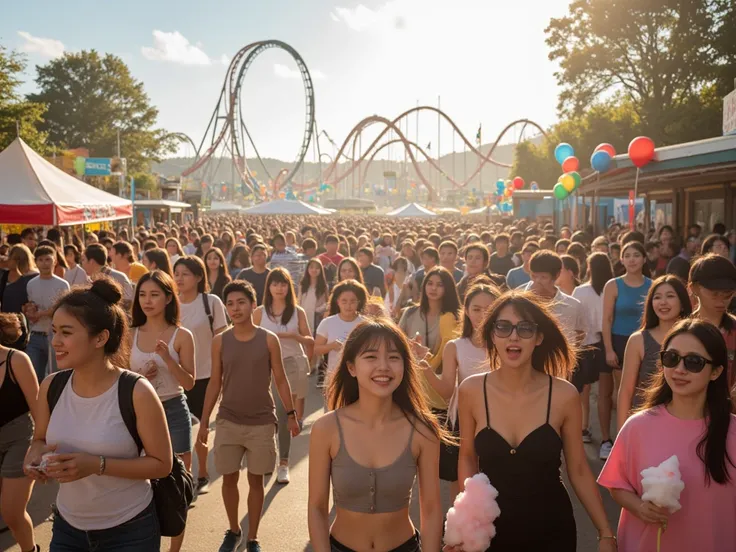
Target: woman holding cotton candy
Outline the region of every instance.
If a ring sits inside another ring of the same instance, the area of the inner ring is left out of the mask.
[[[609,489],[615,501],[623,508],[618,528],[619,550],[629,552],[657,550],[657,537],[661,529],[661,550],[668,552],[716,552],[736,550],[736,437],[736,416],[730,413],[732,408],[724,367],[728,361],[726,344],[718,328],[702,320],[686,319],[676,324],[664,339],[660,357],[663,368],[648,391],[642,411],[629,418],[619,433],[610,457],[599,478],[599,483]],[[646,482],[656,474],[672,481],[650,497],[656,489]],[[684,489],[676,477],[678,465]]]
[[[491,372],[468,377],[459,387],[459,421],[461,437],[458,480],[462,483],[479,471],[485,474],[498,492],[497,502],[501,513],[495,523],[496,533],[489,550],[495,552],[576,552],[576,529],[571,501],[560,477],[561,457],[563,452],[570,481],[577,496],[584,505],[599,533],[599,551],[611,552],[616,549],[615,536],[609,525],[595,480],[589,467],[582,442],[582,415],[577,389],[566,381],[575,365],[575,351],[548,308],[532,293],[511,291],[501,296],[492,306],[481,329],[489,354]],[[474,552],[459,543],[451,551]]]

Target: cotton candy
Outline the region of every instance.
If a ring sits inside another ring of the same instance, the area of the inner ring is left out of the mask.
[[[496,500],[499,492],[491,485],[487,475],[480,473],[465,480],[465,490],[456,497],[453,507],[449,509],[445,526],[444,543],[451,546],[462,546],[463,552],[484,552],[489,548],[491,540],[497,532],[493,523],[500,514],[500,510]]]
[[[679,467],[679,461],[677,456],[672,456],[656,467],[651,467],[641,471],[643,492],[642,496],[642,500],[651,502],[657,506],[662,508],[666,508],[672,513],[680,510],[681,506],[679,501],[680,495],[685,486],[681,478]]]

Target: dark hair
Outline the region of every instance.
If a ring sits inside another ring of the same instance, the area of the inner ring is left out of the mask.
[[[208,281],[209,279],[209,268],[206,264],[206,261],[209,256],[213,254],[217,256],[219,260],[219,264],[217,278],[214,282],[209,282],[212,289],[217,289],[224,288],[225,285],[232,280],[232,278],[229,273],[226,259],[223,253],[219,247],[213,246],[203,255],[203,261],[208,273]]]
[[[440,279],[444,288],[444,293],[442,298],[441,315],[449,312],[453,314],[457,320],[460,309],[460,303],[454,278],[452,274],[445,268],[441,266],[436,266],[427,271],[422,282],[420,298],[420,310],[422,314],[426,316],[429,311],[429,300],[426,293],[426,287],[430,278],[437,275]]]
[[[539,250],[532,255],[529,267],[531,272],[540,273],[546,273],[551,275],[556,278],[559,276],[562,268],[562,261],[558,255],[555,252],[547,250]]]
[[[140,305],[139,294],[142,285],[149,280],[155,283],[164,293],[169,301],[165,307],[164,316],[165,320],[170,324],[176,326],[180,326],[180,303],[177,293],[175,283],[170,275],[161,270],[153,270],[153,271],[143,274],[138,281],[135,292],[132,309],[132,327],[138,327],[143,325],[147,322],[147,318]]]
[[[311,282],[311,279],[309,273],[309,269],[312,264],[318,265],[320,269],[320,272],[317,278],[316,288],[315,290],[317,298],[327,295],[328,289],[324,268],[320,259],[315,257],[315,258],[309,260],[306,266],[304,273],[300,282],[300,289],[302,294],[308,293]]]
[[[453,249],[457,254],[458,250],[458,247],[456,243],[451,240],[446,240],[441,242],[438,248],[438,252],[439,251],[444,248],[449,248]]]
[[[340,281],[340,274],[343,264],[350,264],[353,268],[355,275],[354,279],[360,283],[364,285],[364,281],[362,272],[358,264],[354,258],[350,257],[345,257],[339,262],[337,270],[335,276],[335,281],[339,283]]]
[[[705,255],[712,252],[713,247],[717,241],[721,241],[728,248],[730,248],[730,243],[728,239],[724,235],[716,234],[711,234],[705,238],[702,244],[700,254]]]
[[[713,480],[720,484],[724,484],[730,481],[727,464],[736,467],[728,454],[727,445],[732,407],[732,401],[728,384],[728,350],[723,336],[718,328],[708,322],[698,319],[688,318],[678,322],[667,334],[662,344],[662,351],[667,350],[674,337],[683,334],[690,334],[699,340],[712,360],[712,368],[722,367],[722,371],[716,379],[708,383],[704,415],[707,428],[696,449],[698,456],[705,465],[705,481],[707,485]],[[673,392],[666,380],[663,370],[658,370],[652,378],[646,390],[644,403],[639,410],[646,410],[661,405],[669,404],[673,399]]]
[[[147,258],[149,262],[155,264],[157,269],[161,270],[173,277],[173,270],[172,270],[170,258],[167,252],[163,249],[156,247],[157,248],[149,249],[142,254]]]
[[[339,239],[337,235],[333,234],[330,234],[326,236],[325,240],[325,244],[331,243],[338,243],[339,245]]]
[[[308,249],[316,249],[317,247],[317,243],[314,239],[310,238],[305,238],[302,242],[301,246],[303,251],[306,251]]]
[[[44,245],[40,245],[35,248],[34,253],[34,259],[38,259],[39,257],[47,255],[52,257],[56,260],[57,253],[54,247]]]
[[[197,288],[197,293],[208,293],[210,288],[209,287],[207,272],[204,263],[201,258],[194,255],[188,255],[179,258],[174,265],[174,271],[180,264],[186,268],[196,277],[200,278]]]
[[[7,347],[11,346],[16,343],[22,334],[20,319],[16,313],[0,313],[0,343]]]
[[[622,246],[627,244],[633,241],[643,244],[645,243],[646,239],[643,233],[639,231],[634,230],[628,232],[622,237],[621,242]]]
[[[487,266],[490,258],[488,250],[486,246],[477,242],[473,242],[465,248],[464,255],[466,259],[469,252],[475,250],[479,251],[483,254],[484,264]]]
[[[597,252],[590,255],[587,260],[590,283],[596,294],[600,296],[603,292],[606,283],[614,277],[611,262],[609,256],[605,253]]]
[[[485,283],[473,283],[466,293],[463,306],[462,327],[462,338],[472,338],[475,331],[467,314],[471,301],[478,295],[484,293],[490,295],[495,301],[501,294],[500,290],[493,285]]]
[[[85,248],[84,255],[87,259],[95,262],[101,266],[105,266],[107,262],[108,252],[104,245],[98,243],[94,243],[89,245]]]
[[[98,275],[90,285],[74,287],[59,298],[53,308],[53,314],[61,308],[78,320],[87,330],[90,336],[96,336],[106,330],[109,335],[104,347],[105,356],[109,358],[112,363],[120,367],[128,366],[127,336],[128,332],[128,317],[121,305],[123,294],[120,286],[112,279],[103,275]]]
[[[504,241],[508,244],[509,242],[510,244],[510,237],[509,235],[505,233],[500,233],[502,234],[498,234],[493,240],[493,243],[496,248],[498,244],[498,243]]]
[[[112,247],[115,253],[124,257],[128,260],[129,263],[133,263],[135,260],[133,253],[133,249],[131,245],[126,242],[120,241],[115,243],[114,243]]]
[[[569,379],[576,364],[576,347],[570,343],[560,327],[555,316],[546,304],[532,292],[512,290],[504,294],[494,302],[482,326],[482,335],[488,350],[492,370],[499,367],[499,358],[492,339],[494,330],[494,326],[504,308],[508,306],[514,309],[522,319],[533,322],[537,325],[537,332],[543,335],[543,340],[541,344],[535,347],[532,357],[532,365],[534,369],[540,372],[564,379]]]
[[[332,411],[352,404],[359,400],[359,388],[357,379],[350,374],[348,365],[355,363],[359,355],[366,350],[377,348],[380,343],[395,347],[403,359],[404,371],[401,382],[393,394],[393,401],[401,410],[414,427],[414,418],[429,430],[434,437],[444,440],[448,438],[447,431],[440,425],[427,404],[421,382],[421,374],[413,355],[408,341],[401,330],[389,319],[378,319],[361,322],[353,329],[345,342],[340,362],[330,378],[326,395],[329,407]]]
[[[523,244],[521,252],[523,253],[528,252],[531,248],[532,250],[533,247],[534,251],[532,254],[540,249],[540,246],[538,242],[534,241],[528,241]]]
[[[257,295],[252,285],[248,282],[244,280],[233,280],[226,285],[223,290],[223,302],[227,304],[227,298],[230,293],[243,293],[253,305],[257,303]]]
[[[251,247],[251,251],[250,253],[251,257],[258,251],[260,250],[264,252],[264,254],[268,255],[267,247],[262,243],[257,243]]]
[[[351,279],[350,279],[337,283],[334,287],[330,296],[329,303],[329,316],[339,314],[338,299],[341,294],[347,292],[353,292],[359,300],[358,311],[360,314],[364,309],[368,299],[368,293],[365,287],[361,282]]]
[[[176,245],[177,251],[177,255],[181,256],[185,254],[178,239],[173,237],[169,237],[171,238],[166,239],[164,248],[168,248],[169,243],[173,243]],[[167,252],[168,254],[168,249]]]
[[[653,307],[653,299],[657,289],[661,286],[667,284],[671,286],[675,291],[681,304],[681,309],[679,314],[679,318],[684,318],[690,316],[692,312],[692,305],[685,285],[677,276],[669,274],[660,277],[653,281],[645,300],[644,316],[642,322],[641,330],[650,329],[657,327],[660,321]]]
[[[369,257],[372,261],[374,257],[374,253],[372,249],[369,247],[362,247],[358,250],[358,254],[363,254]]]
[[[25,228],[20,232],[21,239],[25,239],[30,236],[36,238],[36,232],[34,228]]]
[[[81,259],[81,254],[76,246],[72,244],[69,244],[64,246],[64,254],[67,255],[71,252],[73,254],[75,263],[79,264],[79,263]]]
[[[580,273],[580,266],[576,258],[567,254],[559,256],[562,262],[563,267],[567,270],[571,271],[573,274],[575,286],[580,285],[579,277]]]
[[[296,311],[296,299],[294,291],[293,282],[288,271],[281,267],[276,267],[271,269],[266,278],[265,285],[263,304],[266,315],[272,320],[276,321],[272,308],[273,304],[273,297],[270,291],[270,285],[273,283],[282,283],[286,284],[288,288],[287,295],[285,299],[285,307],[281,315],[280,320],[280,325],[287,325]]]
[[[436,264],[439,264],[440,259],[438,250],[436,248],[432,247],[427,247],[422,251],[421,256],[427,256],[432,258]]]
[[[630,241],[625,244],[621,250],[621,259],[625,255],[626,251],[630,249],[634,249],[640,253],[646,261],[646,250],[642,242],[638,241]]]

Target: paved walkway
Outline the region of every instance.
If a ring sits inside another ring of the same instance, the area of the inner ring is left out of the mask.
[[[307,420],[303,433],[293,441],[291,449],[291,484],[281,486],[275,482],[275,475],[267,479],[264,512],[258,537],[265,552],[304,552],[311,551],[308,534],[306,508],[308,489],[308,440],[310,425],[322,414],[322,398],[319,390],[313,386],[317,378],[310,378],[311,386],[307,404]],[[227,527],[224,510],[220,498],[221,481],[215,471],[210,454],[210,471],[212,482],[209,493],[200,496],[190,513],[186,539],[183,548],[185,552],[216,552]],[[37,486],[28,509],[36,526],[37,539],[43,550],[48,550],[51,534],[51,524],[48,518],[57,487],[51,484]],[[589,552],[597,549],[596,532],[585,511],[573,495],[573,500],[578,530],[578,552]],[[592,469],[597,476],[603,464],[597,459],[598,445],[585,445]],[[241,497],[242,527],[247,528],[246,504],[247,494],[247,481],[244,474],[241,478]],[[604,490],[603,495],[610,522],[614,528],[618,518],[618,509]],[[0,550],[19,551],[8,531],[0,534]],[[412,517],[418,526],[418,494],[415,490],[412,506]],[[448,486],[443,484],[442,490],[445,509],[449,508]],[[565,476],[565,483],[572,494],[571,488]],[[169,545],[165,542],[161,549],[167,550]],[[597,419],[593,419],[593,428],[597,426]],[[210,445],[214,438],[210,433]]]

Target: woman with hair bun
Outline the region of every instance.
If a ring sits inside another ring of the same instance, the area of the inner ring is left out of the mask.
[[[39,550],[35,544],[32,521],[26,510],[34,482],[26,477],[23,468],[24,460],[33,436],[33,419],[37,417],[36,399],[39,387],[36,374],[29,357],[25,353],[6,347],[1,343],[13,343],[18,340],[21,334],[20,322],[17,317],[11,314],[0,314],[0,514],[22,551],[34,551]]]
[[[67,551],[114,550],[120,552],[159,552],[161,537],[150,480],[167,477],[172,469],[172,449],[163,408],[151,383],[119,367],[127,365],[128,318],[121,306],[122,289],[108,277],[100,277],[89,286],[75,288],[60,298],[54,308],[52,326],[54,334],[52,342],[60,371],[45,379],[40,387],[34,439],[25,462],[26,473],[34,480],[56,480],[60,485],[54,508],[53,530],[50,551]],[[142,456],[122,416],[120,400],[130,400],[137,420],[136,428],[145,452]],[[132,391],[130,396],[125,395],[126,387]]]

